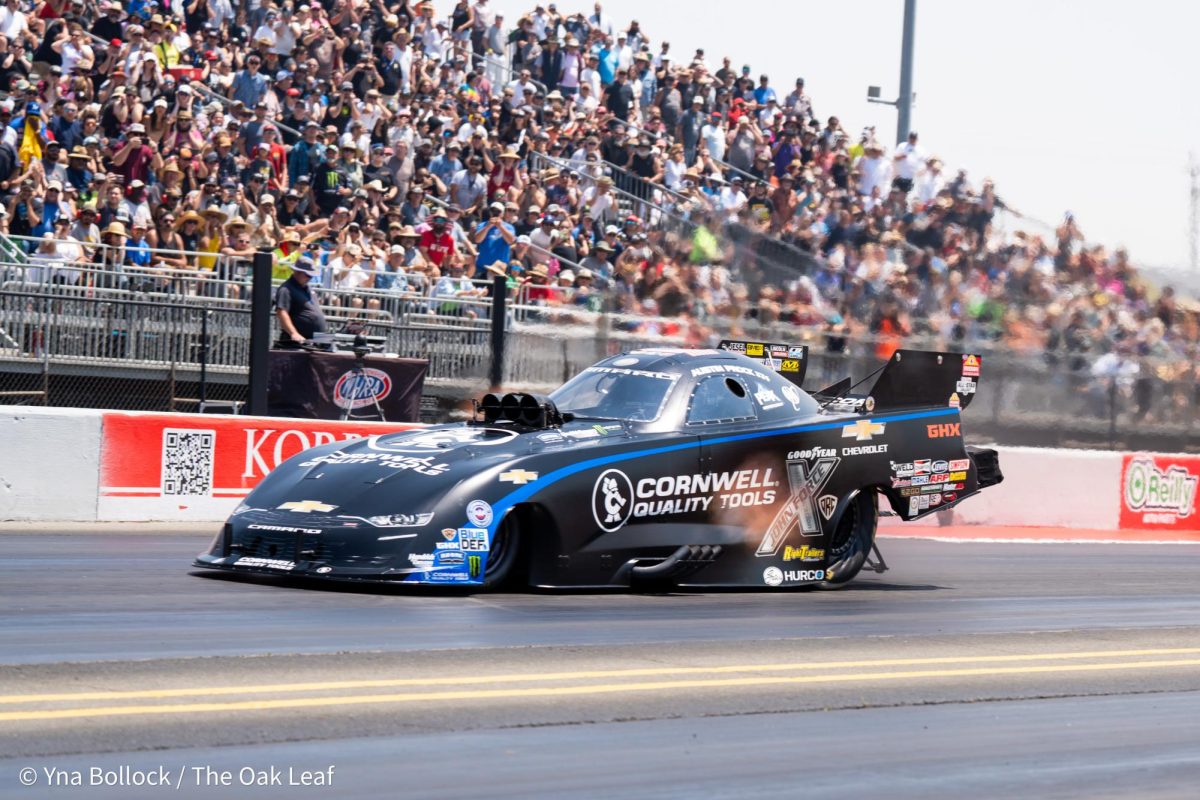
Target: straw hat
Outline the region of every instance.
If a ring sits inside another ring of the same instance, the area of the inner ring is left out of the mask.
[[[225,223],[225,228],[227,231],[239,228],[245,228],[249,227],[249,223],[239,216],[235,216],[234,218]]]
[[[102,231],[102,235],[118,235],[124,237],[128,235],[124,224],[119,221],[114,220]]]
[[[215,207],[208,207],[201,212],[202,216],[214,220],[219,224],[224,223],[228,218],[227,214]]]
[[[192,221],[199,223],[203,222],[202,216],[194,211],[188,211],[176,219],[174,226],[176,230],[181,229],[187,222]]]
[[[411,225],[405,225],[400,231],[398,235],[401,238],[420,238],[420,236]]]
[[[490,273],[497,276],[503,277],[507,276],[507,264],[503,261],[497,261],[486,267],[485,270]]]
[[[530,272],[530,276],[549,277],[548,268],[545,264],[539,264],[534,266]]]

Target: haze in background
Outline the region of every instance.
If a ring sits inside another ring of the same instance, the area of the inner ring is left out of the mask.
[[[1071,210],[1090,242],[1127,246],[1135,263],[1185,271],[1189,263],[1189,149],[1200,155],[1200,120],[1194,38],[1200,26],[1200,4],[1151,0],[1134,4],[1112,0],[1009,0],[1003,3],[918,0],[914,87],[918,97],[912,120],[924,147],[953,166],[965,167],[976,185],[985,175],[994,178],[999,194],[1014,208],[1053,227]],[[727,53],[735,70],[749,63],[755,79],[764,71],[782,97],[802,75],[819,119],[837,114],[853,137],[866,125],[876,125],[880,140],[893,144],[897,117],[894,108],[865,102],[867,85],[878,84],[889,101],[897,94],[903,0],[860,0],[856,3],[688,0],[608,0],[603,5],[621,28],[635,18],[655,44],[666,38],[676,59],[689,61],[699,46],[714,71]],[[491,0],[510,28],[535,0]],[[560,1],[559,13],[592,12],[592,2]]]

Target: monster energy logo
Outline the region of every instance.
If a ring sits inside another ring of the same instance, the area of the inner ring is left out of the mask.
[[[482,557],[479,555],[471,555],[467,558],[469,575],[472,578],[476,578],[480,576],[482,569]]]
[[[810,474],[803,460],[789,460],[786,465],[791,491],[791,495],[776,514],[756,552],[759,557],[776,555],[791,530],[798,526],[803,536],[820,536],[820,526],[814,507],[814,498],[827,483],[841,459],[834,457],[816,459]]]

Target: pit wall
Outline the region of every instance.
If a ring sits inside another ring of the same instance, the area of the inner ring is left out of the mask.
[[[376,423],[16,407],[0,407],[0,520],[33,522],[160,521],[216,522],[224,519],[271,469],[302,450],[322,443],[419,427],[410,423]],[[954,508],[953,524],[1115,530],[1200,530],[1196,488],[1200,471],[1200,456],[1004,447],[998,449],[1005,481]],[[931,517],[913,525],[938,525]]]

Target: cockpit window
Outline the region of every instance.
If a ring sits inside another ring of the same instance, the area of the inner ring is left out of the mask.
[[[550,398],[560,411],[573,413],[581,417],[647,422],[656,421],[660,415],[671,390],[678,378],[675,374],[614,367],[590,367],[551,394]]]
[[[688,411],[687,424],[692,425],[710,424],[755,419],[755,410],[746,385],[740,377],[718,375],[705,378],[694,389]]]

